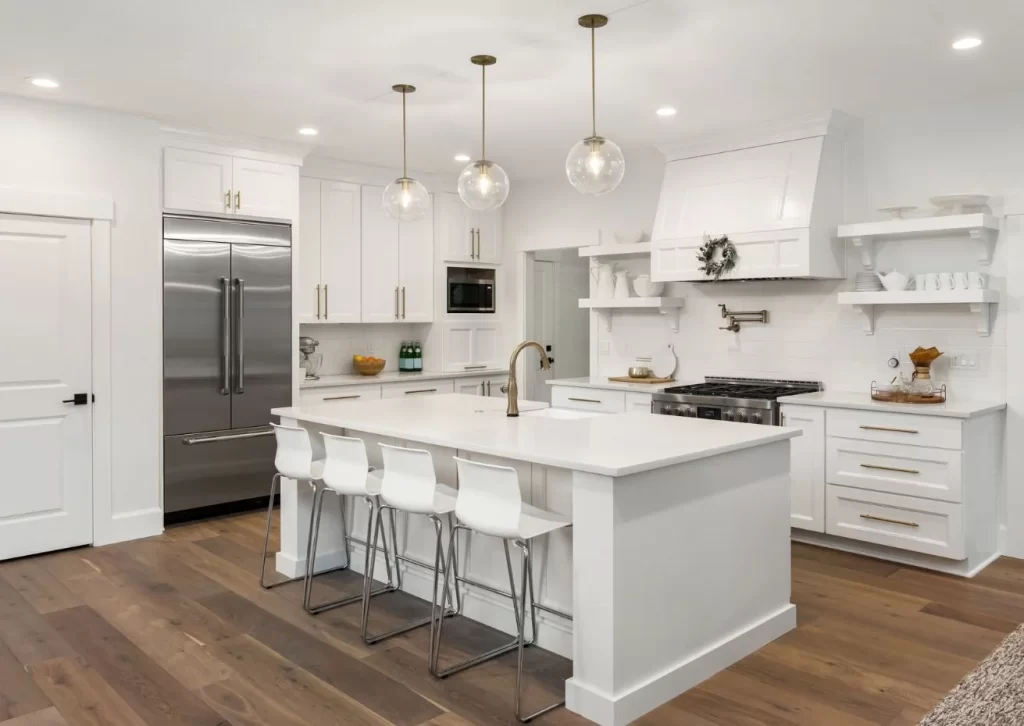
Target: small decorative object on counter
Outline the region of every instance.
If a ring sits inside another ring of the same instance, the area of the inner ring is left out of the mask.
[[[698,269],[714,281],[718,281],[724,274],[728,274],[734,269],[739,257],[735,245],[725,236],[712,238],[708,235],[704,235],[704,244],[698,249],[697,258],[701,264]]]

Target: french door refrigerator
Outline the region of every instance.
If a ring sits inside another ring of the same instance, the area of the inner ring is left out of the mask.
[[[289,225],[175,216],[164,216],[164,505],[166,514],[267,496],[274,471],[275,438],[269,425],[271,408],[291,405],[291,229]]]

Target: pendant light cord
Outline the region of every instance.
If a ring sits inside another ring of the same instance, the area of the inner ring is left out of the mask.
[[[406,102],[407,92],[403,90],[402,95],[403,112],[402,116],[403,146],[403,178],[407,178],[407,168],[406,129]]]
[[[596,138],[596,60],[596,38],[595,29],[592,24],[591,28],[592,44],[592,135]]]
[[[482,125],[481,160],[486,160],[486,65],[481,65],[482,75]]]

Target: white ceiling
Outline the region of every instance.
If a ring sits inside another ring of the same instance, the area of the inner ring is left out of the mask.
[[[316,151],[335,157],[381,165],[400,165],[400,97],[389,90],[392,83],[413,83],[420,90],[408,99],[410,168],[455,173],[455,152],[479,156],[480,73],[469,61],[471,54],[492,53],[499,63],[488,71],[488,155],[517,177],[557,175],[572,144],[589,133],[589,33],[576,25],[576,17],[589,11],[610,14],[611,24],[598,32],[598,131],[626,147],[672,141],[690,132],[836,108],[860,115],[1024,88],[1024,52],[1017,36],[1024,23],[1024,3],[1014,0],[603,0],[362,0],[0,0],[0,91],[143,114],[177,126],[296,142],[301,124],[320,128]],[[956,53],[949,48],[954,37],[979,34],[986,42],[975,51]],[[46,73],[63,83],[58,91],[29,87],[24,77]],[[664,120],[653,113],[661,104],[678,107],[679,115]]]

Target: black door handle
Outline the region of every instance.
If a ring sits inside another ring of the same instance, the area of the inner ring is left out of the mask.
[[[66,399],[61,402],[67,404],[72,404],[76,406],[87,405],[89,401],[88,400],[89,397],[87,393],[77,393],[70,399]]]

